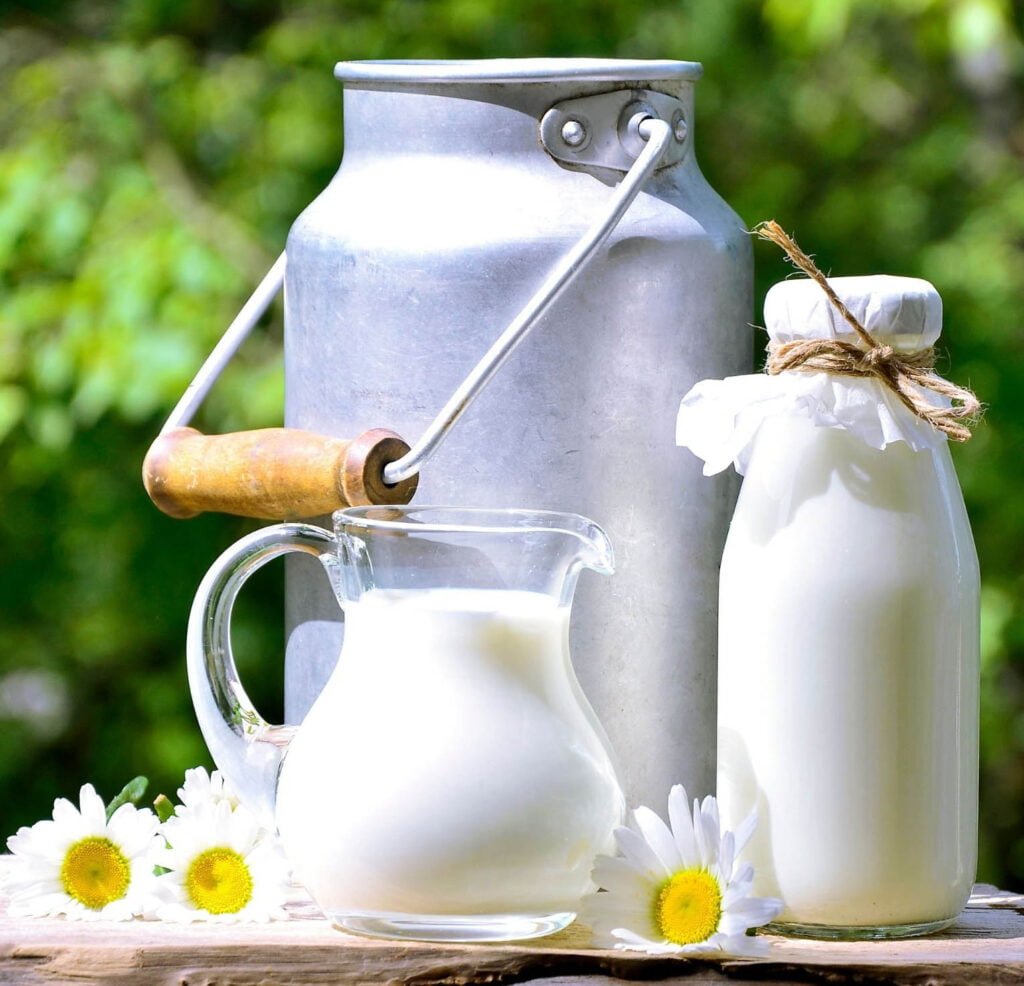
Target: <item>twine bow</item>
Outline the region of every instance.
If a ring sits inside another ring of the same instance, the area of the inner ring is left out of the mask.
[[[971,427],[981,415],[982,405],[972,391],[952,383],[936,373],[934,367],[934,350],[930,348],[908,353],[900,352],[878,341],[845,306],[814,262],[775,221],[759,223],[753,233],[781,247],[793,264],[818,283],[832,304],[857,335],[860,344],[845,340],[805,339],[770,344],[766,370],[771,376],[787,371],[822,371],[857,377],[873,377],[891,390],[912,412],[944,433],[952,440],[963,442],[971,437]],[[928,391],[950,399],[951,407],[937,407],[925,396]]]

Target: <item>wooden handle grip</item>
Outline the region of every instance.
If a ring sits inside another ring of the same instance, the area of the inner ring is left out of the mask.
[[[143,463],[143,481],[150,498],[164,513],[177,518],[189,518],[206,511],[277,520],[316,517],[346,506],[409,503],[417,487],[417,476],[389,487],[383,480],[383,467],[405,454],[410,448],[396,433],[383,429],[371,429],[353,440],[335,438],[294,429],[276,428],[219,435],[205,435],[192,428],[176,428],[156,438]]]

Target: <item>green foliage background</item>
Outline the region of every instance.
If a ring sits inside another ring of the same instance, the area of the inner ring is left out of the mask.
[[[697,150],[707,176],[750,224],[774,216],[835,273],[891,272],[928,277],[945,297],[948,373],[975,388],[991,407],[973,442],[953,450],[976,532],[984,579],[981,879],[1024,887],[1024,595],[1021,576],[1024,541],[1024,370],[1021,329],[1024,274],[1023,9],[1005,0],[565,0],[558,5],[532,0],[336,0],[36,0],[0,10],[0,832],[48,815],[53,799],[92,779],[108,798],[134,773],[146,772],[170,794],[185,767],[207,760],[187,695],[181,651],[190,597],[208,563],[251,523],[213,516],[182,523],[163,518],[145,499],[138,477],[143,452],[201,361],[283,244],[290,222],[329,180],[341,155],[340,92],[330,70],[337,59],[596,55],[700,60],[707,72],[698,89]],[[247,346],[210,397],[200,425],[217,431],[279,423],[282,398],[278,313]],[[279,708],[279,575],[260,576],[236,632],[258,703]],[[758,246],[758,299],[789,271],[773,247]]]

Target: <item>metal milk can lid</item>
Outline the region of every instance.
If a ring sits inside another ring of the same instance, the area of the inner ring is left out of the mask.
[[[484,84],[501,83],[536,83],[565,81],[634,82],[641,80],[672,80],[697,81],[704,70],[698,62],[668,60],[641,60],[602,58],[498,58],[465,60],[375,60],[338,62],[333,72],[339,81],[353,83],[412,83],[421,84],[468,83]]]
[[[840,299],[869,333],[892,340],[902,349],[924,349],[933,345],[941,334],[942,318],[942,299],[932,283],[919,278],[885,275],[868,275],[829,278],[828,282]],[[819,284],[810,279],[795,279],[774,284],[765,298],[764,313],[766,328],[772,340],[781,343],[799,339],[842,339],[857,342],[856,333],[830,301]]]

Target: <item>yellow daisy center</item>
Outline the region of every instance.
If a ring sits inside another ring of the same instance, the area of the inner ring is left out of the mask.
[[[661,886],[655,905],[655,922],[661,934],[666,940],[682,945],[703,942],[715,934],[721,915],[722,896],[718,881],[704,869],[690,869],[676,873]]]
[[[61,884],[67,895],[92,910],[99,910],[111,903],[124,897],[128,889],[131,877],[130,864],[118,847],[107,837],[91,836],[80,840],[69,847],[62,862],[60,873]]]
[[[193,906],[213,914],[237,913],[243,909],[252,898],[253,884],[251,873],[243,857],[231,848],[220,847],[203,851],[192,860],[185,877],[185,889]]]

